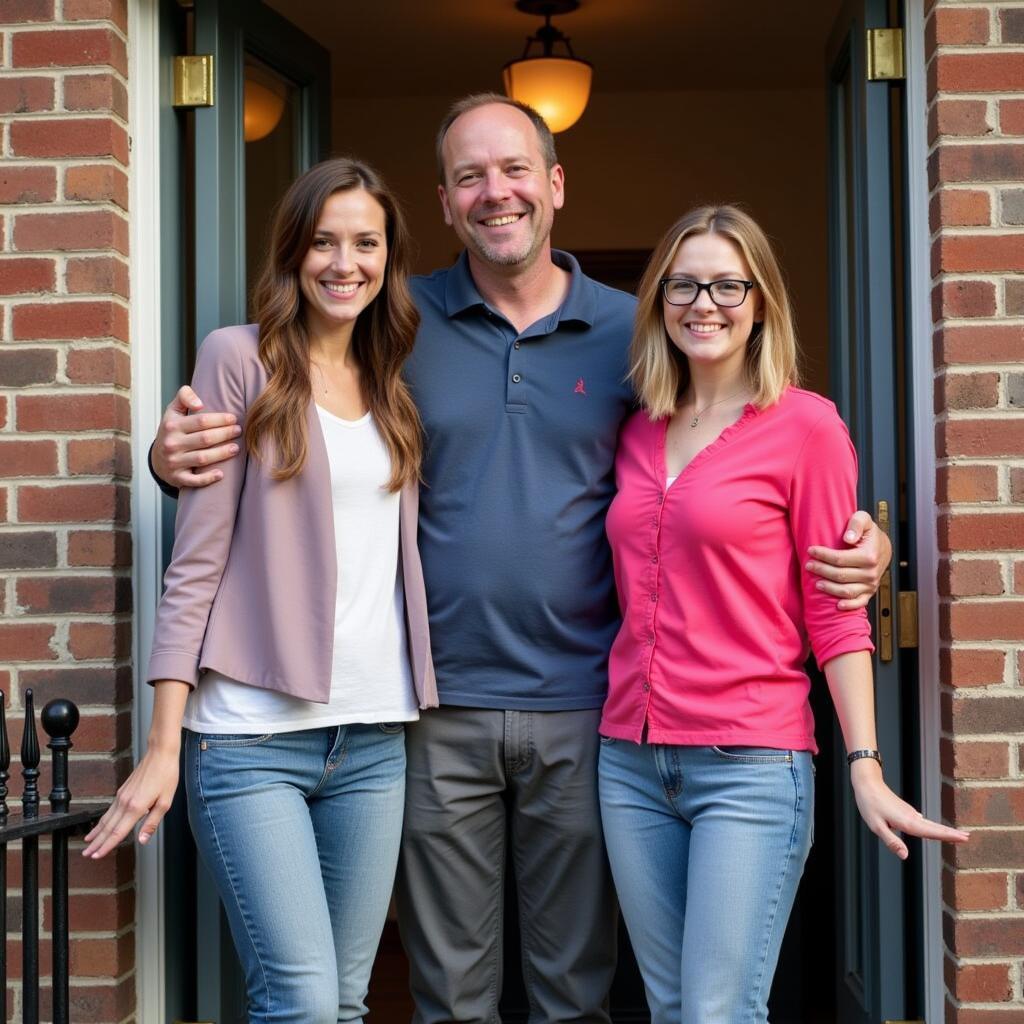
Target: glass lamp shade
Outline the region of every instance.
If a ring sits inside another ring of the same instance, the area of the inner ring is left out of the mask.
[[[243,122],[245,142],[253,142],[265,138],[277,127],[284,109],[285,97],[274,90],[255,80],[247,73],[244,83],[244,105]]]
[[[592,66],[586,61],[561,57],[532,57],[511,62],[502,69],[506,95],[536,109],[544,118],[553,133],[564,131],[573,125],[583,113],[588,101],[592,78]]]

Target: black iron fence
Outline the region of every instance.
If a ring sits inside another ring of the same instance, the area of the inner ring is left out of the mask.
[[[0,980],[4,994],[7,989],[7,844],[20,840],[22,848],[22,1021],[26,1024],[39,1024],[39,839],[44,836],[51,837],[52,882],[52,1019],[55,1024],[69,1024],[69,923],[68,840],[72,834],[87,831],[103,812],[103,808],[94,806],[72,811],[68,777],[68,753],[72,746],[71,736],[79,724],[79,710],[71,700],[55,699],[46,704],[41,715],[42,727],[51,739],[47,745],[52,752],[52,788],[48,798],[50,810],[40,809],[39,780],[40,750],[34,712],[32,689],[25,690],[25,717],[20,749],[21,771],[24,781],[20,812],[9,813],[7,801],[11,759],[3,695],[0,691],[0,897]]]

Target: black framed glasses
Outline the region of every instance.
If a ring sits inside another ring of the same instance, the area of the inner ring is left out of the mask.
[[[679,306],[689,305],[696,301],[701,292],[706,290],[714,303],[720,307],[730,308],[742,305],[751,289],[756,286],[754,282],[734,279],[725,279],[708,282],[700,282],[685,278],[663,278],[660,284],[665,301],[672,305]]]

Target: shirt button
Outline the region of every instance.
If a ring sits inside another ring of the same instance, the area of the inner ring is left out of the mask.
[[[651,688],[649,680],[645,680],[642,685],[642,691],[645,693],[649,693]]]
[[[518,374],[513,374],[512,379],[513,383],[517,383],[521,382],[521,376],[517,373]]]
[[[649,636],[647,639],[647,645],[649,646],[653,646],[655,642],[655,640],[653,636]]]
[[[652,564],[658,564],[659,559],[658,558],[657,554],[653,555],[652,554],[651,560]]]
[[[652,602],[656,602],[657,600],[657,593],[653,591],[650,595],[650,598]]]
[[[514,344],[514,348],[518,350],[521,346],[521,344],[519,341],[515,341]]]
[[[664,494],[659,494],[658,497],[657,501],[659,505],[663,503],[665,496]]]
[[[651,519],[651,525],[656,527],[658,524],[658,520],[657,516],[652,516]]]

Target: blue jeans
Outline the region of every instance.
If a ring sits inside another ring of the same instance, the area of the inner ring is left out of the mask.
[[[404,797],[405,750],[402,725],[344,725],[254,737],[186,733],[187,792],[190,822],[202,857],[215,880],[245,975],[250,1022],[295,1022],[325,1024],[362,1020],[371,969],[387,912],[399,849]]]
[[[620,903],[644,982],[654,1024],[764,1024],[767,1020],[767,1001],[785,929],[812,839],[813,771],[810,752],[743,747],[697,747],[638,744],[602,738],[599,765],[600,800],[605,839]]]

